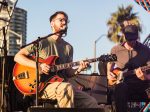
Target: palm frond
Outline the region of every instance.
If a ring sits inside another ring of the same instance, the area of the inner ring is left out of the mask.
[[[119,6],[117,11],[113,13],[112,13],[110,18],[107,22],[107,26],[109,27],[108,32],[108,39],[114,42],[120,42],[124,41],[124,37],[121,35],[119,35],[119,34],[124,26],[124,22],[127,21],[131,23],[131,24],[135,24],[139,29],[139,31],[143,31],[142,30],[139,19],[140,18],[136,15],[139,13],[135,12],[137,13],[133,13],[133,7],[134,6],[130,5],[126,7],[125,7],[122,5],[123,6]]]

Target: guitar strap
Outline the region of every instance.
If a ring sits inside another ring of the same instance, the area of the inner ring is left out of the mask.
[[[127,50],[128,54],[128,57],[130,63],[129,63],[121,70],[126,70],[126,69],[131,70],[135,69],[132,67],[134,67],[132,63],[130,61],[132,59],[133,55],[133,51],[131,50]],[[119,45],[124,46],[125,42],[124,42]]]
[[[128,51],[129,61],[132,57],[132,50],[130,50]]]
[[[128,70],[133,70],[134,68],[134,66],[132,62],[131,61],[131,60],[133,56],[133,51],[132,50],[128,50],[129,63],[127,67]]]

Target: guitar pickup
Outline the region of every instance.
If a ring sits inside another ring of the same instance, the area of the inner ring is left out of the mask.
[[[13,76],[13,80],[24,79],[28,79],[29,78],[29,74],[28,71],[24,71],[26,72],[23,72],[17,75],[18,76]]]

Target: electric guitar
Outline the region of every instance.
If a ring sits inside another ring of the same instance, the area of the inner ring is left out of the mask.
[[[36,70],[37,69],[22,65],[21,65],[18,63],[16,63],[13,69],[13,80],[15,85],[20,92],[25,95],[29,95],[36,94]],[[43,89],[47,84],[55,82],[62,82],[64,79],[59,76],[58,73],[60,71],[64,69],[71,68],[80,64],[80,62],[79,61],[75,62],[68,63],[56,65],[56,63],[59,59],[59,57],[57,56],[50,56],[45,60],[39,59],[40,64],[41,63],[45,63],[49,65],[50,65],[50,70],[48,75],[42,74],[40,74],[39,88],[38,86],[39,91],[43,90]],[[102,55],[98,58],[84,60],[84,61],[88,61],[90,63],[98,61],[106,62],[113,61],[117,61],[117,59],[116,55],[112,54],[113,55]]]
[[[120,70],[122,69],[116,68],[113,70],[112,71],[112,72],[114,75],[115,80],[109,80],[108,78],[108,85],[112,86],[113,85],[118,84],[122,82],[123,82],[124,78],[125,77],[131,75],[135,75],[135,68],[134,70],[126,71],[128,70],[122,71]],[[143,72],[149,70],[150,70],[150,65],[146,65],[148,66],[142,66],[141,69]]]

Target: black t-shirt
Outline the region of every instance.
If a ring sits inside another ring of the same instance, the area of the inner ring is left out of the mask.
[[[111,49],[111,53],[114,54],[118,55],[117,56],[116,66],[122,70],[124,70],[128,69],[128,71],[131,70],[133,70],[139,67],[141,67],[147,65],[148,62],[150,62],[150,49],[146,46],[138,42],[137,42],[133,50],[129,50],[125,48],[123,44],[119,44],[115,46]],[[126,78],[125,76],[125,81],[126,79],[128,80],[134,78],[135,81],[135,79],[137,80],[141,80],[137,78],[136,75],[131,74],[131,75],[129,74]]]

